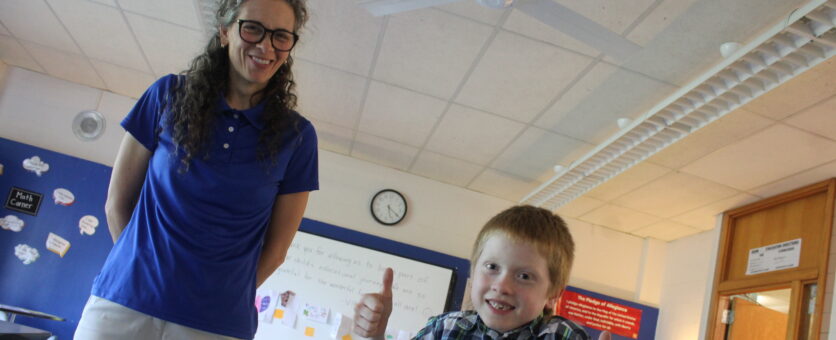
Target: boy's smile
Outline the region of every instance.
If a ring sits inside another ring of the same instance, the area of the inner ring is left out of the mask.
[[[509,239],[506,234],[498,232],[488,238],[475,264],[471,298],[475,309],[488,327],[501,332],[506,332],[527,324],[541,314],[545,305],[554,302],[555,298],[548,294],[552,284],[550,279],[546,260],[533,245]]]

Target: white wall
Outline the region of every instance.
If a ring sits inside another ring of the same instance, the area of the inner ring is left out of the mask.
[[[312,194],[306,217],[468,259],[473,240],[480,227],[494,214],[515,203],[355,159],[320,149],[320,190]],[[118,124],[134,103],[133,99],[61,80],[15,67],[8,67],[0,98],[0,137],[18,141],[111,166],[124,132]],[[663,242],[648,240],[569,219],[568,223],[576,241],[576,259],[570,284],[605,294],[652,305],[660,305],[662,273],[664,269],[666,246]],[[405,221],[393,228],[377,224],[370,216],[368,204],[373,194],[382,188],[394,188],[404,193],[409,202],[409,212]],[[104,114],[108,123],[103,137],[93,142],[81,142],[72,134],[71,123],[76,113],[94,108]],[[662,300],[661,309],[666,309]]]

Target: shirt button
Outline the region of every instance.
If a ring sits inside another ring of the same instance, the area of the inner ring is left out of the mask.
[[[232,126],[230,126],[229,125],[228,130],[230,133],[233,132],[234,132],[234,127]]]
[[[239,113],[238,115],[237,113],[232,116],[236,119],[240,118],[239,117]]]
[[[227,149],[231,146],[227,143],[224,143],[223,146],[224,149]]]

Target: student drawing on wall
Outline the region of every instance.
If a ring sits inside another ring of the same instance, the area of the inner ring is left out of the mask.
[[[253,339],[257,324],[254,302],[256,290],[282,263],[303,216],[309,192],[318,189],[317,136],[311,123],[297,112],[291,52],[308,17],[305,0],[220,0],[216,15],[217,29],[201,54],[192,60],[188,69],[177,75],[165,75],[149,87],[121,124],[127,131],[116,159],[108,191],[106,210],[107,221],[115,244],[93,286],[74,338],[78,339]]]
[[[288,290],[280,294],[280,306],[284,308],[288,308],[292,306],[295,295],[296,294],[292,291]]]
[[[472,252],[471,261],[472,285],[470,291],[473,310],[450,312],[430,318],[425,327],[418,332],[414,339],[427,340],[464,339],[512,339],[589,340],[589,336],[582,327],[560,316],[553,315],[556,302],[567,283],[574,256],[574,243],[565,222],[558,216],[547,210],[530,206],[515,206],[496,215],[485,224],[479,233]],[[388,267],[384,274],[382,292],[363,295],[355,308],[354,331],[359,335],[376,339],[383,339],[392,309],[392,292],[393,270]],[[610,334],[604,331],[598,340],[610,340]]]

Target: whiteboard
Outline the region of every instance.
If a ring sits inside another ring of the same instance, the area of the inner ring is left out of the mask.
[[[386,332],[396,338],[401,330],[413,334],[425,325],[429,317],[451,310],[459,309],[468,272],[468,261],[393,241],[306,219],[294,239],[284,263],[259,289],[260,296],[272,294],[271,298],[260,300],[262,313],[255,339],[334,339],[332,332],[337,332],[342,321],[352,323],[340,315],[352,318],[354,306],[362,294],[381,291],[383,271],[388,267],[394,268],[393,295],[393,312]],[[281,298],[276,295],[292,291],[293,299],[283,307],[279,305]],[[337,334],[336,339],[343,340],[344,329]]]

